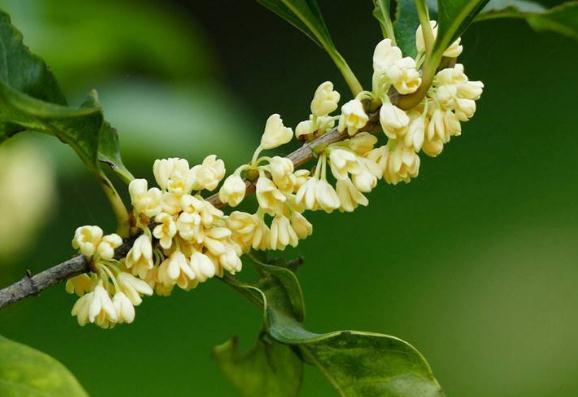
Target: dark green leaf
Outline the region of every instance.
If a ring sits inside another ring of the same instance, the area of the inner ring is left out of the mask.
[[[245,353],[239,353],[237,338],[233,338],[222,345],[215,347],[214,354],[220,368],[226,376],[233,384],[242,397],[293,397],[297,396],[302,383],[303,363],[290,346],[276,342],[263,335],[252,349]]]
[[[88,396],[77,380],[63,365],[48,355],[21,344],[9,340],[0,336],[0,396],[5,397],[84,397]]]
[[[22,36],[20,32],[15,29],[11,23],[10,18],[6,13],[0,11],[0,81],[15,90],[19,91],[37,99],[63,105],[67,103],[58,86],[56,80],[45,63],[38,57],[32,54],[28,48],[23,44]]]
[[[266,329],[270,336],[277,341],[296,348],[305,361],[318,367],[342,397],[442,397],[443,393],[423,356],[409,344],[395,337],[373,333],[354,331],[342,331],[325,334],[312,333],[303,328],[302,323],[295,315],[295,304],[302,293],[296,278],[289,275],[290,270],[281,267],[269,266],[263,269],[266,277],[259,284],[259,288],[242,284],[234,280],[227,280],[236,288],[242,290],[251,300],[264,308]]]
[[[325,50],[332,59],[344,77],[353,94],[356,95],[363,90],[363,88],[345,60],[338,51],[333,41],[323,18],[316,0],[256,0],[261,4],[281,17],[300,30],[304,33]]]
[[[578,1],[568,2],[550,9],[547,9],[537,3],[518,0],[495,0],[489,2],[487,7],[480,13],[475,21],[479,21],[500,18],[521,18],[526,19],[531,27],[538,31],[552,31],[578,40]]]
[[[24,46],[21,35],[11,24],[8,15],[0,11],[0,75],[0,143],[17,133],[28,130],[36,131],[52,135],[71,146],[86,165],[94,171],[100,170],[100,162],[108,163],[125,181],[133,178],[121,161],[117,132],[106,122],[95,92],[91,93],[89,99],[78,109],[68,107],[54,77],[41,59],[34,55]]]
[[[414,0],[400,0],[397,2],[396,17],[394,24],[394,29],[398,47],[400,48],[405,56],[415,57],[417,53],[415,39],[416,30],[420,24],[416,6]]]
[[[269,9],[303,32],[319,45],[327,50],[330,48],[335,48],[328,30],[316,1],[317,0],[256,0],[261,4]]]
[[[441,55],[450,44],[461,35],[489,0],[438,0],[438,33],[434,48],[434,53]]]

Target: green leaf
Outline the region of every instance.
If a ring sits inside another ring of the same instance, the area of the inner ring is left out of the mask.
[[[242,397],[293,397],[297,396],[302,383],[303,369],[303,364],[301,360],[289,346],[276,342],[263,334],[252,349],[245,353],[239,353],[238,348],[238,338],[233,338],[221,345],[214,348],[214,355],[220,368],[225,375],[233,384]]]
[[[304,33],[327,52],[334,62],[344,77],[350,88],[355,95],[363,90],[358,80],[345,60],[338,51],[331,37],[316,0],[257,0],[257,2],[269,9]]]
[[[9,340],[0,336],[0,396],[5,397],[88,397],[88,395],[73,375],[60,363],[48,355],[24,345]]]
[[[436,41],[434,45],[434,52],[440,56],[450,44],[462,34],[471,23],[476,16],[486,4],[489,0],[438,0],[438,33]]]
[[[396,36],[394,33],[390,14],[391,4],[391,0],[373,0],[374,4],[373,16],[379,21],[380,25],[384,38],[390,38],[395,45],[396,43]]]
[[[17,133],[28,130],[35,131],[55,136],[72,147],[84,163],[93,171],[99,171],[101,162],[108,164],[126,181],[133,178],[121,160],[117,133],[104,119],[103,113],[95,92],[91,93],[88,100],[78,109],[68,107],[54,77],[41,59],[31,53],[23,43],[22,36],[11,24],[8,15],[0,11],[0,65],[5,65],[0,70],[0,143]]]
[[[494,0],[489,2],[486,8],[477,16],[476,21],[480,21],[501,18],[519,18],[526,19],[530,26],[537,31],[552,31],[569,37],[578,40],[578,1],[568,2],[552,8],[548,9],[537,3],[519,0]]]
[[[22,35],[13,26],[8,15],[0,10],[0,82],[16,90],[38,99],[63,105],[67,103],[57,84],[56,80],[45,63],[38,57],[32,54],[28,48],[23,44]]]
[[[308,363],[318,367],[342,397],[442,397],[443,393],[423,356],[411,345],[395,337],[373,333],[354,331],[341,331],[324,334],[312,333],[304,328],[300,319],[295,315],[302,304],[298,298],[301,292],[297,279],[289,275],[290,270],[281,267],[269,266],[261,269],[266,274],[256,287],[247,285],[230,278],[225,281],[242,292],[254,302],[263,307],[266,331],[274,340],[293,347],[299,351],[301,357]]]
[[[415,57],[417,53],[415,38],[416,30],[420,24],[416,6],[414,0],[400,0],[397,2],[396,17],[394,24],[394,29],[398,47],[400,48],[405,56]]]

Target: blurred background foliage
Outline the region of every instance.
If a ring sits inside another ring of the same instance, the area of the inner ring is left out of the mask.
[[[420,177],[409,185],[381,186],[370,197],[371,206],[352,214],[312,214],[315,234],[286,256],[301,254],[307,259],[300,276],[308,305],[308,328],[316,331],[355,328],[400,336],[417,346],[426,355],[448,396],[493,397],[567,397],[578,395],[578,309],[578,115],[576,111],[578,44],[556,34],[535,34],[521,21],[502,20],[473,26],[464,37],[465,52],[461,60],[469,76],[487,84],[476,117],[464,126],[463,136],[452,141],[438,159],[424,159]],[[119,130],[127,164],[136,175],[148,176],[155,157],[183,156],[194,162],[213,152],[224,158],[230,169],[249,157],[268,114],[279,112],[292,126],[305,117],[312,92],[323,80],[334,80],[345,95],[346,88],[328,58],[301,34],[250,0],[113,1],[83,2],[68,0],[0,0],[0,8],[9,11],[29,46],[50,64],[72,102],[78,103],[91,87],[98,89],[108,118]],[[259,313],[216,281],[189,293],[176,292],[171,298],[150,297],[138,311],[136,323],[109,331],[79,327],[69,315],[74,299],[58,287],[0,312],[0,334],[49,353],[71,369],[92,396],[235,395],[211,359],[211,347],[236,334],[249,347],[259,325]],[[69,244],[75,226],[96,223],[112,231],[113,219],[101,190],[68,148],[45,136],[17,137],[0,155],[1,164],[40,164],[25,169],[47,181],[56,174],[55,194],[49,186],[33,185],[33,228],[39,228],[33,242],[18,239],[28,222],[7,217],[7,213],[23,210],[17,199],[31,196],[0,174],[1,241],[0,282],[4,285],[22,276],[27,268],[35,273],[73,254]],[[371,17],[371,1],[319,1],[339,48],[366,85],[371,81],[371,53],[381,34]],[[304,396],[333,395],[328,386],[314,368],[306,372]]]

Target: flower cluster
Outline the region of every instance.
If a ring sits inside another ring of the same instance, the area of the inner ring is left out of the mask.
[[[439,155],[452,136],[461,135],[461,123],[472,118],[483,89],[482,82],[469,81],[461,63],[439,70],[421,103],[409,110],[402,110],[391,99],[392,90],[403,95],[415,93],[423,83],[419,67],[425,51],[421,27],[416,33],[417,58],[403,57],[401,50],[387,38],[377,45],[373,58],[373,88],[342,105],[340,115],[331,115],[339,108],[340,96],[330,81],[318,86],[311,103],[309,118],[299,123],[293,132],[276,113],[268,118],[261,141],[250,162],[239,167],[221,183],[225,175],[225,164],[214,155],[207,156],[201,164],[190,167],[187,160],[174,158],[155,161],[153,171],[158,187],[150,187],[146,179],[135,179],[128,185],[133,209],[131,236],[127,238],[128,253],[118,252],[124,241],[116,234],[104,236],[102,230],[94,225],[78,228],[72,244],[91,262],[92,272],[72,278],[67,282],[67,290],[80,296],[72,311],[81,325],[91,322],[105,328],[134,320],[134,307],[142,302],[142,295],[169,295],[175,286],[187,291],[214,276],[222,277],[226,272],[234,274],[242,269],[241,256],[253,250],[283,250],[312,235],[313,227],[305,216],[306,211],[352,212],[359,206],[368,206],[366,194],[371,192],[381,179],[390,184],[409,181],[419,174],[421,152],[432,157]],[[317,162],[312,169],[297,169],[291,159],[278,156],[266,156],[261,153],[289,143],[293,138],[309,142],[331,131],[341,133],[340,140],[316,150]],[[250,188],[255,191],[258,207],[254,212],[232,211],[226,215],[218,206],[237,207],[243,202]],[[456,58],[462,51],[459,38],[443,53],[446,58]],[[216,191],[220,184],[218,192],[206,199],[202,193]],[[432,30],[436,34],[436,24],[432,21]],[[383,133],[373,133],[379,126]]]

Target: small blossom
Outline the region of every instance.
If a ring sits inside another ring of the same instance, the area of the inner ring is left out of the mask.
[[[318,206],[316,197],[317,185],[319,181],[316,177],[309,177],[299,188],[296,195],[296,202],[304,207],[309,210],[317,210]]]
[[[394,45],[390,39],[384,39],[377,45],[374,51],[373,60],[373,68],[375,73],[383,74],[388,72],[394,64],[395,65],[402,58],[402,54],[400,49]]]
[[[411,115],[410,120],[411,120],[404,138],[404,142],[405,146],[410,147],[416,152],[419,152],[422,148],[425,136],[425,118],[420,113]]]
[[[111,234],[103,237],[101,241],[98,246],[97,251],[99,257],[105,260],[112,260],[114,257],[114,250],[122,245],[123,240],[119,235],[115,234]]]
[[[162,192],[157,188],[148,189],[148,182],[144,179],[133,179],[129,185],[129,191],[134,211],[138,214],[142,214],[148,217],[154,217],[162,210]]]
[[[236,174],[232,174],[227,178],[225,179],[224,183],[219,192],[219,197],[220,201],[232,207],[235,207],[241,203],[245,196],[246,190],[246,184],[240,176]]]
[[[90,276],[85,273],[68,279],[66,283],[65,289],[67,293],[73,294],[73,293],[80,297],[84,295],[88,292],[93,290],[95,283],[95,278]]]
[[[312,120],[306,120],[301,122],[297,125],[297,126],[295,130],[295,137],[298,138],[309,135],[313,134],[316,130],[315,125]]]
[[[270,240],[270,249],[275,250],[283,250],[289,245],[296,247],[298,244],[298,237],[293,228],[288,218],[283,215],[276,215],[271,224],[270,231],[271,229]]]
[[[270,172],[274,183],[280,191],[285,193],[289,193],[293,191],[294,186],[295,182],[294,169],[294,165],[292,161],[288,159],[283,157],[276,156],[271,159],[269,164],[270,168]]]
[[[177,226],[174,218],[170,215],[165,213],[161,213],[155,217],[155,221],[159,224],[154,228],[153,233],[154,237],[158,239],[160,244],[163,249],[170,249],[172,245],[172,238],[176,235],[177,231]]]
[[[282,205],[286,200],[285,196],[276,186],[270,179],[263,175],[261,175],[258,180],[256,186],[256,194],[259,205],[262,209],[268,212],[275,213],[279,212]]]
[[[290,142],[293,136],[293,131],[289,128],[284,126],[281,117],[277,114],[273,114],[267,121],[264,133],[261,139],[261,148],[266,149],[272,149],[280,146]]]
[[[191,191],[193,182],[191,172],[188,161],[184,159],[174,158],[170,158],[168,159],[156,160],[153,166],[153,173],[158,184],[161,188],[178,196],[189,193]]]
[[[121,290],[128,298],[132,304],[132,305],[137,306],[141,304],[142,300],[141,296],[144,295],[151,296],[153,292],[152,288],[145,281],[135,277],[130,274],[125,272],[121,272],[117,277],[117,281]]]
[[[226,171],[223,160],[217,159],[217,155],[209,155],[203,160],[202,164],[194,166],[191,170],[192,178],[193,180],[192,189],[197,190],[206,190],[213,191],[218,185],[224,176]]]
[[[149,270],[153,268],[154,263],[153,260],[152,245],[149,235],[143,234],[136,239],[132,247],[126,257],[125,264],[126,268],[131,270],[132,274],[137,275],[141,278],[145,278]]]
[[[158,269],[157,278],[158,282],[166,286],[169,286],[177,284],[180,288],[185,289],[195,288],[197,282],[195,273],[189,264],[186,258],[182,252],[177,250],[172,253],[169,257],[162,262]]]
[[[112,302],[116,311],[117,319],[117,323],[125,323],[129,324],[133,322],[135,317],[135,310],[133,305],[129,299],[125,294],[121,292],[117,292],[113,297]]]
[[[333,83],[328,81],[321,84],[317,89],[314,95],[314,97],[311,103],[311,111],[313,115],[318,116],[324,116],[328,115],[337,109],[340,98],[340,94],[336,91],[334,91]]]
[[[321,178],[316,185],[315,192],[315,196],[319,207],[326,212],[329,213],[339,208],[340,204],[338,196],[334,188],[325,180]]]
[[[208,256],[201,253],[202,252],[195,251],[191,257],[190,262],[191,268],[195,274],[196,278],[199,282],[205,282],[206,280],[215,276],[216,272],[215,264],[213,262]]]
[[[338,180],[336,186],[336,191],[339,198],[341,204],[340,209],[341,211],[350,212],[354,211],[358,205],[367,206],[368,202],[367,198],[363,195],[349,179],[345,179],[341,180]]]
[[[456,58],[463,52],[463,48],[460,44],[461,39],[459,38],[455,41],[444,51],[443,56],[451,58]],[[425,46],[424,37],[421,25],[417,28],[416,35],[416,47],[419,52],[425,52]],[[433,20],[429,22],[433,32],[433,39],[437,38],[437,31],[438,29],[437,22]]]
[[[352,150],[359,155],[364,155],[373,149],[378,140],[375,136],[367,132],[361,132],[352,137],[347,143],[348,147]]]
[[[294,210],[291,215],[291,225],[297,236],[301,240],[306,238],[311,235],[313,231],[313,227],[311,223],[300,213]]]
[[[103,236],[103,232],[101,228],[97,226],[83,226],[76,229],[74,237],[72,244],[73,248],[78,249],[82,255],[88,257],[92,257],[95,253],[100,242]]]
[[[367,124],[369,118],[365,112],[363,105],[360,100],[356,99],[350,101],[343,105],[338,128],[340,132],[347,130],[349,135],[353,135]]]
[[[329,152],[329,156],[330,166],[332,173],[336,179],[343,179],[348,178],[348,173],[354,173],[358,172],[359,168],[358,160],[356,155],[352,152],[346,149],[341,148],[337,147],[338,148],[330,148]]]
[[[239,272],[242,268],[242,262],[237,252],[233,249],[229,247],[224,253],[219,256],[219,261],[222,267],[227,271],[232,274]]]
[[[88,319],[90,323],[95,323],[102,328],[111,328],[118,320],[117,313],[109,294],[100,282],[95,288],[88,310]]]
[[[384,132],[389,139],[396,139],[401,137],[405,131],[405,129],[408,125],[410,120],[406,113],[401,109],[390,103],[384,103],[381,108],[380,113],[380,122]]]

